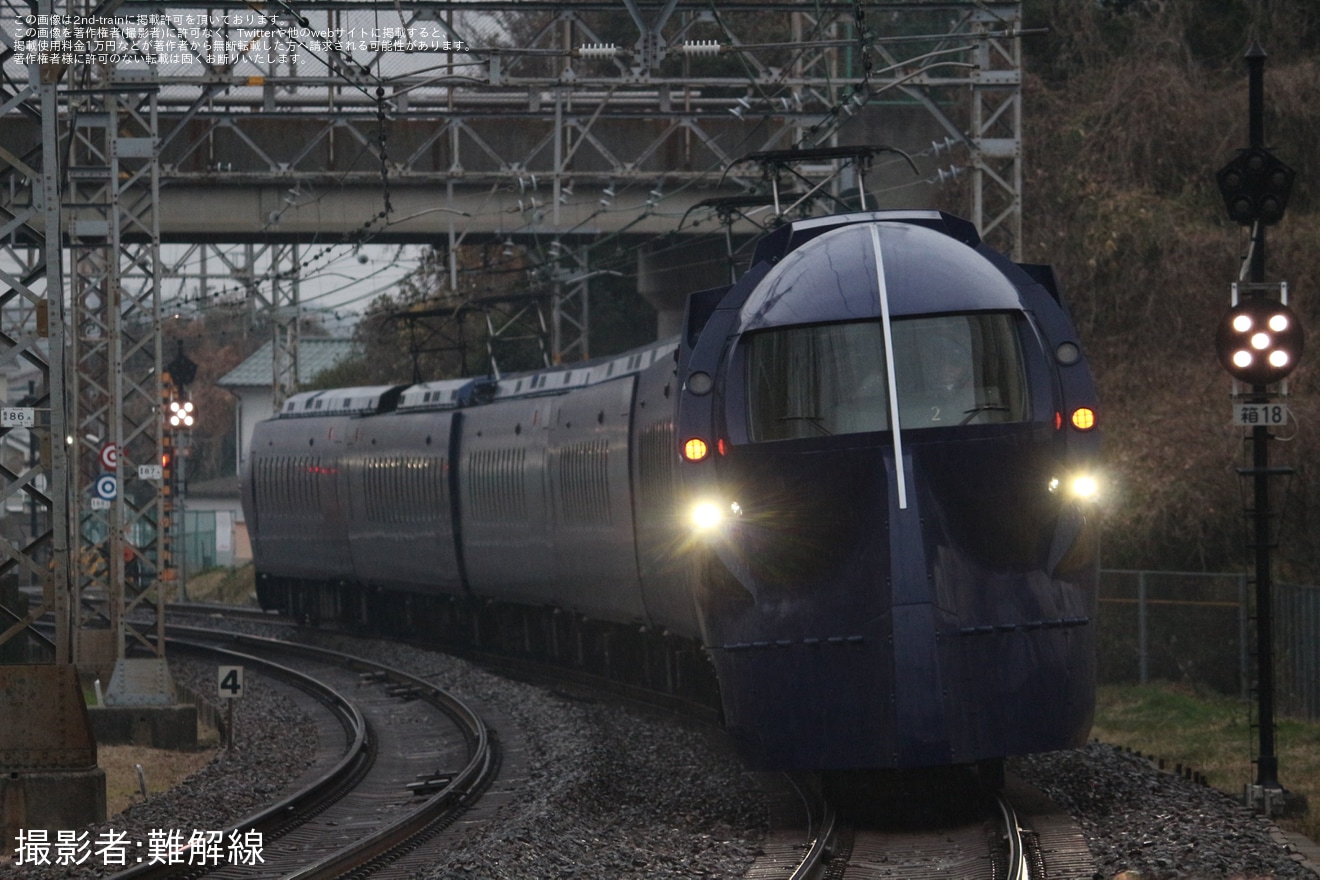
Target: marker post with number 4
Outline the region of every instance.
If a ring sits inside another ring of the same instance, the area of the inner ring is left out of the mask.
[[[232,751],[235,738],[233,717],[235,700],[242,697],[244,685],[244,668],[240,666],[218,666],[217,689],[219,698],[228,701],[227,720],[227,749]]]

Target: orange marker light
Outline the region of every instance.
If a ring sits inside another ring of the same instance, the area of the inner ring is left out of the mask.
[[[1085,431],[1094,428],[1096,421],[1096,414],[1094,410],[1086,407],[1082,407],[1073,411],[1071,418],[1072,425],[1079,430]]]
[[[691,438],[684,443],[683,452],[685,458],[690,461],[699,461],[705,458],[708,453],[708,446],[706,442],[698,438]]]

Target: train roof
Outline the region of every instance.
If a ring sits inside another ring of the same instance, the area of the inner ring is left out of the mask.
[[[392,409],[403,386],[387,386],[369,386],[304,392],[293,395],[286,399],[279,413],[279,417],[291,417],[341,415],[363,415]]]
[[[363,416],[392,411],[407,412],[453,409],[510,399],[558,394],[639,372],[671,354],[677,340],[662,340],[615,356],[497,378],[485,377],[440,380],[405,386],[375,386],[305,392],[287,398],[276,418],[289,418],[336,415]]]

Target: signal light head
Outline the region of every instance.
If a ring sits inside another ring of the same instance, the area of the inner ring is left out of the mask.
[[[1222,365],[1235,378],[1250,385],[1264,385],[1283,380],[1296,365],[1304,349],[1304,332],[1296,315],[1286,304],[1262,296],[1240,301],[1220,320],[1216,336],[1216,350]]]
[[[174,428],[191,428],[195,422],[194,407],[191,401],[184,401],[171,401],[169,405],[170,412],[169,423]]]
[[[1292,169],[1267,150],[1260,148],[1252,148],[1242,151],[1217,173],[1217,182],[1230,218],[1241,225],[1251,225],[1258,221],[1266,225],[1276,224],[1285,213],[1295,173]]]

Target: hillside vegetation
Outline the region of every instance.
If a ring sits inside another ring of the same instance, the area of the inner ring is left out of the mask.
[[[1267,277],[1286,281],[1307,327],[1320,329],[1320,201],[1315,192],[1320,173],[1320,6],[1311,3],[1178,0],[1159,2],[1069,3],[1028,3],[1028,24],[1049,26],[1050,34],[1027,42],[1025,230],[1025,258],[1056,265],[1100,383],[1111,485],[1103,551],[1105,567],[1234,570],[1246,559],[1243,484],[1236,472],[1250,454],[1241,430],[1230,425],[1230,380],[1215,359],[1213,338],[1248,243],[1246,230],[1229,222],[1213,174],[1248,143],[1245,51],[1253,38],[1265,49],[1266,143],[1298,173],[1287,215],[1267,232]],[[1290,464],[1297,474],[1274,485],[1275,509],[1284,508],[1277,577],[1320,584],[1320,543],[1313,523],[1320,522],[1316,427],[1320,345],[1316,342],[1288,383],[1294,420],[1270,446],[1272,464]]]

